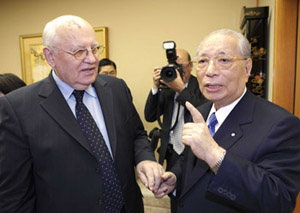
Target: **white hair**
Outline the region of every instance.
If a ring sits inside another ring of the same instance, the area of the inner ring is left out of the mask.
[[[58,17],[51,21],[46,24],[44,29],[43,32],[43,45],[46,46],[52,46],[56,44],[58,38],[57,33],[63,27],[67,27],[71,28],[75,26],[79,27],[80,28],[84,22],[88,24],[89,23],[80,17],[72,15],[65,15],[63,16]]]
[[[214,31],[207,35],[200,43],[197,48],[196,56],[197,56],[202,45],[204,41],[211,37],[211,36],[218,35],[230,36],[235,38],[238,39],[238,52],[242,57],[246,58],[250,58],[251,56],[251,49],[250,44],[246,37],[240,33],[233,30],[227,29],[221,29]]]

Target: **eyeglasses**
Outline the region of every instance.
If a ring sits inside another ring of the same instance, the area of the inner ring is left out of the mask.
[[[220,55],[212,58],[206,57],[200,57],[196,59],[196,62],[194,62],[199,70],[203,70],[207,69],[208,66],[211,60],[212,60],[217,69],[223,70],[230,69],[234,62],[238,60],[245,60],[248,58],[233,57],[225,55]]]
[[[84,59],[88,54],[88,53],[91,49],[92,54],[97,57],[103,52],[105,47],[101,45],[98,45],[94,47],[89,50],[90,49],[78,49],[72,52],[70,51],[65,50],[55,47],[54,48],[58,49],[68,54],[72,55],[75,59],[80,60]]]

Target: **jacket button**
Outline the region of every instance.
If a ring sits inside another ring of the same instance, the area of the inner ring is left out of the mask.
[[[102,199],[99,199],[98,201],[98,205],[102,205],[103,203]]]
[[[179,201],[178,204],[179,207],[182,208],[184,207],[184,205],[183,201]]]

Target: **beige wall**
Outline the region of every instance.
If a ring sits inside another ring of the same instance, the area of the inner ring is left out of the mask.
[[[152,71],[154,66],[162,66],[167,64],[164,51],[161,43],[166,40],[174,40],[178,47],[187,49],[193,57],[197,45],[204,35],[213,30],[220,28],[230,28],[239,31],[241,7],[256,7],[256,0],[184,0],[153,0],[149,1],[137,0],[54,0],[49,1],[41,0],[0,0],[0,24],[1,34],[0,45],[1,49],[0,54],[0,73],[11,72],[22,77],[19,42],[19,35],[41,33],[46,22],[58,16],[66,14],[72,14],[80,16],[86,19],[95,27],[108,26],[109,40],[109,57],[118,64],[118,76],[126,81],[131,89],[138,112],[143,120],[143,110],[147,95],[152,85]],[[272,1],[263,0],[260,6],[268,6]],[[146,129],[150,130],[154,125],[145,122]]]

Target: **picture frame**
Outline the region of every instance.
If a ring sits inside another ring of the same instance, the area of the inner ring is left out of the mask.
[[[38,81],[48,76],[51,70],[51,68],[48,64],[43,54],[42,33],[37,34],[21,35],[19,37],[20,48],[21,60],[22,74],[22,78],[25,82],[28,85]],[[98,59],[107,58],[109,57],[108,54],[109,53],[108,48],[108,27],[96,27],[94,29],[96,34],[96,38],[99,44],[105,47],[104,52],[99,55]]]

